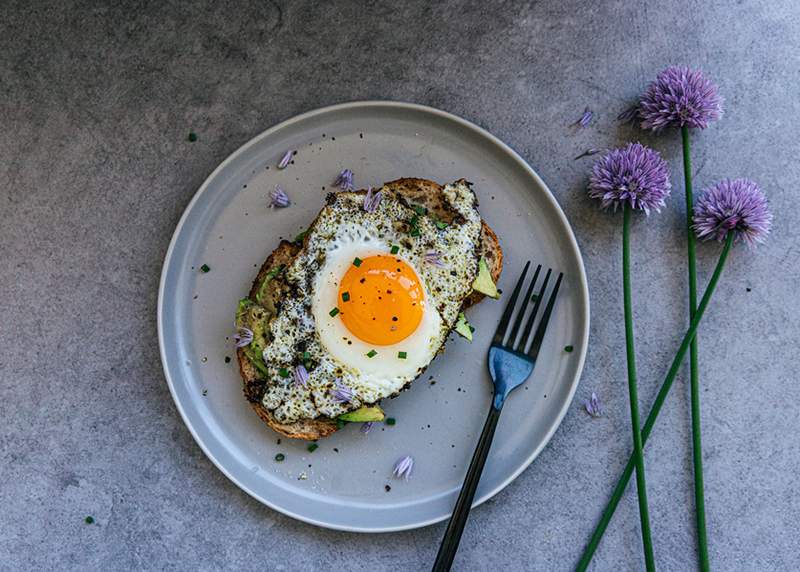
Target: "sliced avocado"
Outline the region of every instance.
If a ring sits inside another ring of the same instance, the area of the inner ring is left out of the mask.
[[[285,265],[281,264],[281,265],[271,269],[265,276],[264,280],[259,287],[255,297],[257,302],[261,304],[265,302],[268,287],[271,280],[284,270]]]
[[[465,316],[463,312],[460,312],[455,327],[455,331],[472,343],[473,336],[472,335],[472,329]]]
[[[380,406],[376,405],[371,406],[363,406],[353,411],[340,415],[337,419],[348,422],[367,422],[382,421],[384,418],[384,413]]]
[[[479,262],[478,274],[472,285],[473,289],[474,290],[493,298],[499,298],[499,293],[493,280],[488,266],[485,259],[482,256]]]
[[[263,375],[267,375],[267,368],[263,361],[262,353],[268,341],[268,335],[267,325],[271,314],[264,308],[246,298],[239,301],[236,320],[236,326],[250,329],[253,333],[253,340],[249,345],[244,348],[244,352],[253,364]]]

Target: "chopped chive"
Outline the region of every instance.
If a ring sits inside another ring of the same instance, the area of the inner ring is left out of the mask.
[[[420,236],[420,232],[419,228],[415,227],[409,232],[410,236],[414,237],[418,237]]]
[[[571,345],[567,345],[564,349],[565,352],[570,353],[573,351],[574,347]]]
[[[363,261],[360,258],[356,257],[353,261],[353,265],[359,268]]]
[[[531,297],[531,301],[534,302],[536,302],[538,300],[538,296],[537,294],[533,294]]]
[[[419,217],[418,215],[414,215],[410,220],[409,223],[410,225],[415,226],[417,225],[419,221]]]
[[[417,205],[418,206],[414,206],[414,208],[415,212],[419,215],[424,215],[428,213],[427,208]]]
[[[469,327],[470,331],[474,333],[476,328],[471,325],[469,325]]]
[[[307,450],[310,452],[313,452],[319,447],[317,443],[312,443],[307,446]]]
[[[346,422],[346,421],[343,420],[338,418],[336,420],[337,429],[341,429],[345,426]]]
[[[200,271],[204,273],[208,273],[210,271],[210,267],[206,264],[204,264],[200,267]]]
[[[305,360],[309,360],[311,356],[309,351],[304,351],[302,355],[304,361]]]
[[[281,377],[286,378],[290,376],[288,369],[284,368],[280,368],[278,372]]]
[[[285,457],[285,455],[281,453],[280,453],[275,456],[275,460],[276,462],[280,462],[284,461]]]
[[[309,230],[305,230],[301,232],[294,238],[293,242],[296,243],[302,243],[305,237]]]
[[[330,310],[329,314],[331,317],[335,317],[340,311],[337,307],[335,307],[331,310]]]
[[[376,351],[373,349],[372,349],[365,355],[369,358],[373,358],[376,354],[377,356],[377,351]]]
[[[86,524],[93,524],[94,522],[94,518],[91,516],[86,516],[85,519],[84,518]]]
[[[350,300],[350,296],[349,292],[343,292],[342,295],[342,300],[343,302],[347,302]]]
[[[189,142],[193,142],[197,141],[198,137],[196,133],[192,132],[190,132],[187,138]]]
[[[435,223],[438,229],[443,230],[447,228],[449,226],[448,223],[447,223],[443,221],[436,221],[436,223]]]
[[[393,254],[393,255],[398,253],[399,251],[399,246],[395,245],[394,244],[391,248],[390,253]]]
[[[401,352],[398,352],[398,358],[401,359],[406,359],[407,357],[407,352],[403,351],[399,351]]]
[[[390,417],[386,419],[385,423],[388,425],[392,426],[396,424],[396,420],[397,419]]]

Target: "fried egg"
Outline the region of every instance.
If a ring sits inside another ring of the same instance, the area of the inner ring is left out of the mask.
[[[269,324],[270,338],[262,353],[270,378],[262,403],[282,424],[322,415],[331,418],[397,393],[422,372],[441,349],[458,316],[463,301],[469,294],[477,270],[481,225],[473,191],[463,182],[445,186],[443,196],[447,208],[453,212],[454,222],[444,225],[418,207],[408,204],[402,196],[384,188],[378,206],[369,213],[364,209],[364,194],[345,192],[329,195],[328,203],[307,232],[304,247],[285,271],[290,292]],[[309,373],[304,384],[286,374],[302,363]]]

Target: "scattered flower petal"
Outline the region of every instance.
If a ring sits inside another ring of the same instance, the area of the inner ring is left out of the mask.
[[[424,262],[441,268],[445,266],[444,262],[441,259],[441,253],[434,251],[427,251],[424,256]]]
[[[665,200],[671,189],[668,166],[659,153],[638,143],[630,143],[625,147],[612,150],[597,161],[594,165],[590,177],[588,190],[590,197],[601,200],[601,208],[606,209],[611,207],[615,210],[627,202],[633,209],[641,209],[648,214],[651,209],[658,211],[665,205]]]
[[[593,117],[593,112],[587,106],[582,115],[573,125],[577,127],[584,128],[588,126],[591,121]]]
[[[763,242],[770,231],[772,218],[766,197],[756,183],[748,179],[723,180],[705,189],[694,207],[693,220],[693,228],[700,239],[711,239],[724,240],[730,231],[736,232],[735,241],[742,240],[750,246]]]
[[[293,153],[291,150],[287,150],[278,164],[278,168],[281,169],[285,169],[288,165],[291,159],[292,159]]]
[[[374,422],[370,421],[370,422],[363,422],[360,428],[360,432],[366,434],[372,429]]]
[[[236,347],[239,348],[248,346],[253,340],[254,335],[253,331],[245,327],[239,327],[233,337]]]
[[[364,198],[363,208],[366,212],[370,213],[374,212],[377,208],[382,198],[382,192],[373,193],[373,189],[370,185]]]
[[[304,387],[307,385],[309,378],[309,374],[305,366],[301,364],[296,366],[294,370],[294,379],[295,385]]]
[[[574,160],[581,159],[581,158],[597,154],[601,152],[601,149],[592,148],[586,150],[574,158]]]
[[[412,471],[414,463],[412,456],[405,456],[396,462],[393,472],[393,475],[397,478],[404,478],[406,481],[410,478]]]
[[[331,395],[335,403],[348,403],[352,401],[354,395],[352,389],[342,383],[340,379],[336,378],[334,382],[335,386],[334,388],[330,390]]]
[[[590,399],[583,401],[583,405],[587,413],[591,416],[596,418],[602,416],[604,412],[603,407],[598,397],[595,392],[592,392]]]
[[[270,192],[270,208],[284,208],[289,206],[290,202],[288,196],[280,185],[276,185],[274,190]]]
[[[343,169],[339,174],[334,181],[333,186],[338,187],[345,191],[351,191],[354,189],[353,180],[353,172],[348,169]]]
[[[667,127],[675,127],[706,128],[710,122],[717,120],[722,116],[722,98],[719,94],[717,86],[707,79],[701,71],[679,66],[670,66],[657,75],[655,80],[649,85],[640,99],[639,111],[642,129],[650,129],[657,132]]]
[[[625,124],[630,123],[634,123],[638,119],[639,115],[639,105],[631,105],[623,111],[617,116],[617,120]]]

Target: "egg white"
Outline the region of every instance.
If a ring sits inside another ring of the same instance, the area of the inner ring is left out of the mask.
[[[359,387],[385,395],[397,392],[423,368],[428,365],[435,355],[442,321],[435,307],[430,304],[424,281],[420,280],[424,296],[422,318],[414,332],[396,344],[386,345],[375,345],[362,341],[348,330],[339,314],[331,318],[330,310],[335,307],[346,309],[346,303],[338,301],[339,283],[356,257],[363,259],[378,254],[388,255],[392,245],[374,236],[370,228],[351,224],[347,232],[331,241],[325,263],[317,274],[313,291],[312,313],[322,346],[337,360],[355,370]],[[399,252],[394,256],[404,261],[413,269],[415,264]],[[406,359],[400,359],[397,354],[402,351],[406,352]],[[371,351],[378,352],[371,358],[366,355]]]

